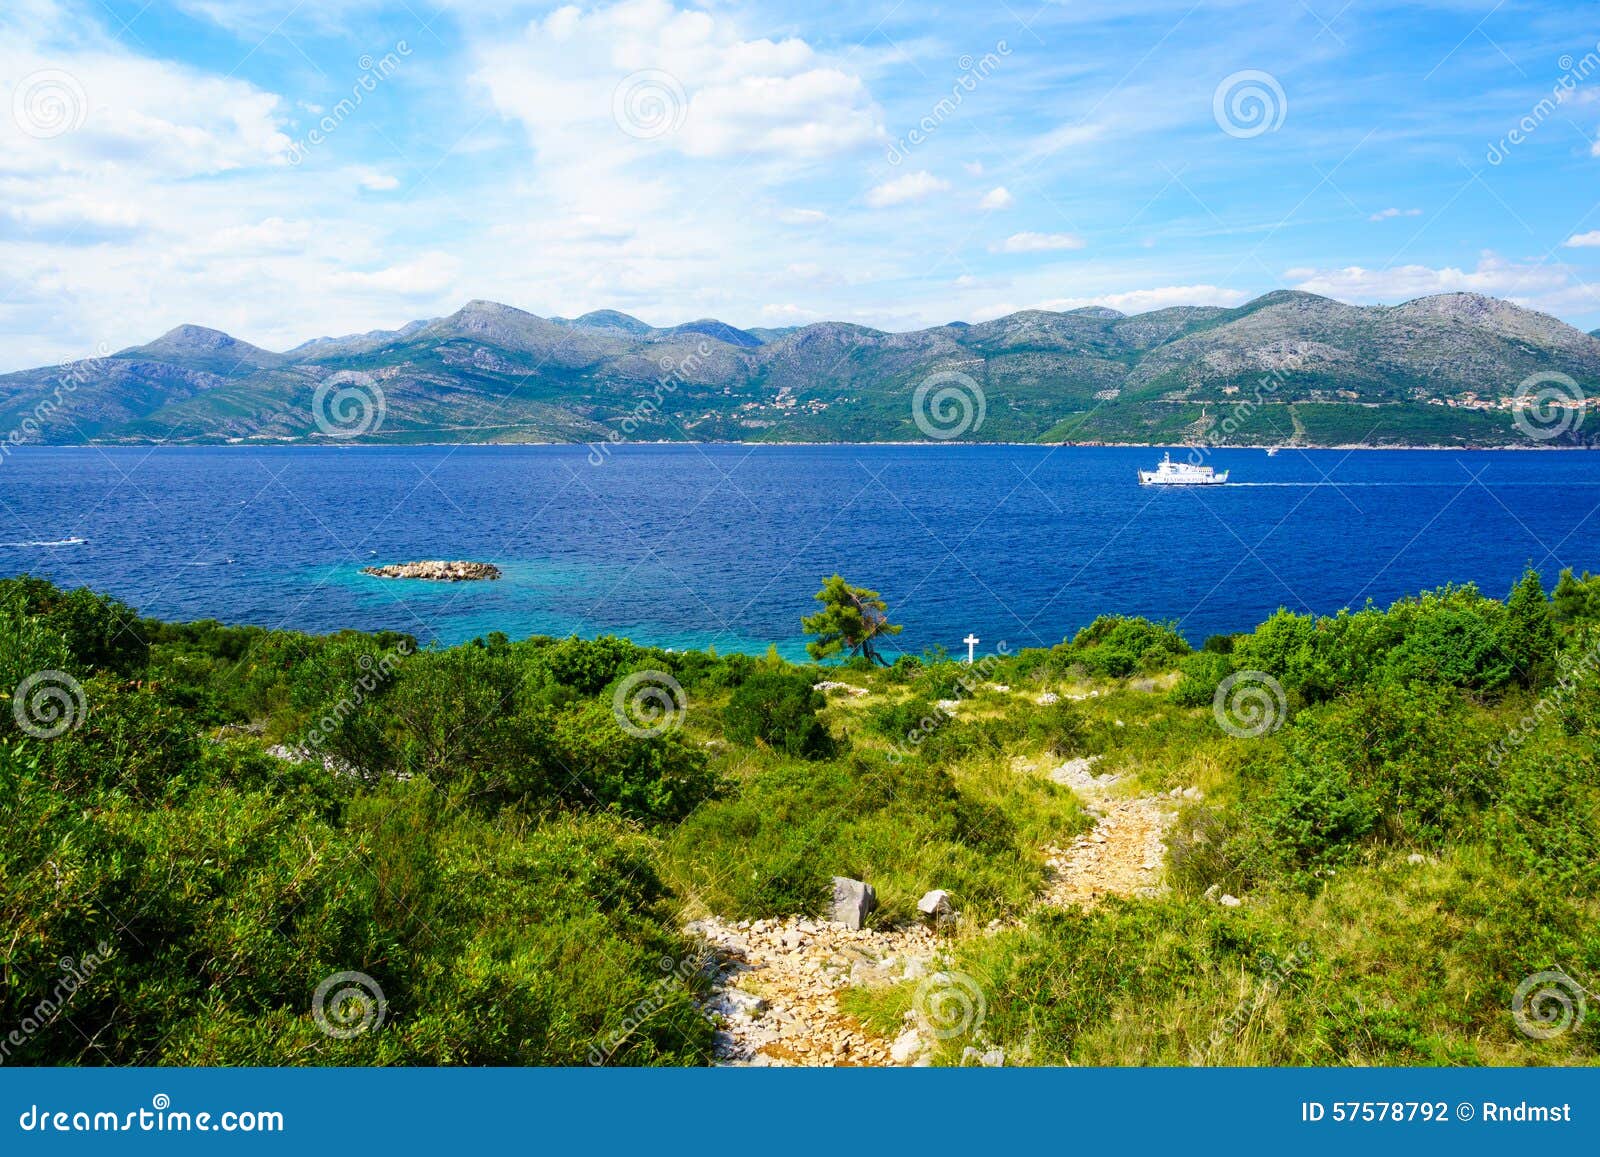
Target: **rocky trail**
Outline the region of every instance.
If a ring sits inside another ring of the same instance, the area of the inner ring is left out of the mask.
[[[688,930],[708,943],[720,976],[706,1007],[721,1018],[716,1045],[717,1063],[727,1065],[912,1065],[929,1063],[934,1038],[946,1035],[945,1025],[960,1026],[974,1000],[982,1001],[969,978],[943,970],[949,965],[944,940],[930,926],[853,930],[843,923],[794,917],[788,919],[729,922],[714,918],[694,922]],[[1149,896],[1159,894],[1166,836],[1179,800],[1170,796],[1128,797],[1117,795],[1118,776],[1092,774],[1093,758],[1075,759],[1047,772],[1051,779],[1073,789],[1098,822],[1066,846],[1044,848],[1049,874],[1040,907],[1090,906],[1104,896]],[[909,981],[920,982],[903,1030],[891,1040],[840,1009],[839,995],[851,986],[885,986]],[[979,1064],[1003,1064],[1000,1050],[967,1048],[968,1059]],[[989,934],[1005,926],[996,920],[986,930]],[[1174,794],[1198,799],[1198,790]]]

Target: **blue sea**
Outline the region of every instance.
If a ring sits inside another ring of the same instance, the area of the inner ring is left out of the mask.
[[[319,631],[390,628],[449,644],[497,629],[513,636],[618,633],[652,645],[804,654],[800,622],[822,580],[834,572],[882,592],[903,630],[898,649],[949,648],[976,633],[981,649],[1053,645],[1105,612],[1174,620],[1189,639],[1251,627],[1280,607],[1326,613],[1466,580],[1499,597],[1531,561],[1551,582],[1563,566],[1600,569],[1600,456],[1579,452],[1217,451],[1209,461],[1233,472],[1227,486],[1160,490],[1137,486],[1135,471],[1160,459],[1160,449],[951,445],[859,446],[621,445],[597,465],[584,447],[22,448],[0,463],[0,575],[27,572],[112,593],[150,615]],[[369,564],[436,558],[492,561],[505,571],[500,582],[433,584],[374,579],[358,572]]]

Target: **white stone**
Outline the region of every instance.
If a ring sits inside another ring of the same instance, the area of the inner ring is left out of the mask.
[[[931,917],[949,913],[952,909],[950,895],[946,890],[936,889],[925,893],[918,902],[918,910],[924,915]]]
[[[890,1054],[891,1060],[898,1065],[907,1064],[922,1053],[924,1046],[918,1031],[915,1027],[905,1030],[891,1045]]]
[[[1235,908],[1241,906],[1242,900],[1230,894],[1223,894],[1219,901],[1222,906],[1230,908]]]

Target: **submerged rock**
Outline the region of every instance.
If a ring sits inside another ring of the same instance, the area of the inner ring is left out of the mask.
[[[416,562],[363,567],[361,573],[384,578],[396,578],[446,582],[496,580],[502,576],[499,568],[489,563],[466,561],[425,560]]]

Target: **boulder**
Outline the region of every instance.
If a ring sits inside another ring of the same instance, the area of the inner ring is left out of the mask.
[[[942,917],[948,917],[953,911],[950,894],[941,888],[925,893],[918,903],[918,910],[925,916],[936,920]]]
[[[1242,900],[1230,894],[1225,894],[1221,896],[1219,903],[1224,907],[1235,908],[1241,906]]]
[[[842,877],[832,877],[833,890],[831,920],[844,924],[852,930],[860,930],[863,926],[866,918],[878,905],[875,889],[865,882]]]

